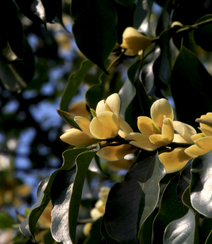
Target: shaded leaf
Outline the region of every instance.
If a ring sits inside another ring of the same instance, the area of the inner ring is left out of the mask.
[[[208,236],[206,240],[205,244],[209,244],[212,243],[212,231],[211,231]]]
[[[4,84],[5,88],[16,92],[20,92],[23,88],[27,86],[27,82],[28,84],[32,79],[34,75],[34,56],[30,46],[29,45],[27,41],[26,37],[24,37],[23,44],[23,53],[22,58],[18,58],[8,62],[9,61],[0,61],[0,81]]]
[[[197,128],[197,124],[194,122],[196,118],[200,117],[202,114],[206,114],[208,111],[212,111],[212,102],[210,90],[212,78],[203,65],[197,58],[194,53],[184,47],[183,46],[175,62],[172,73],[171,78],[171,89],[173,97],[175,104],[177,116],[178,120],[189,124]],[[203,99],[199,99],[202,97]]]
[[[64,111],[57,109],[57,113],[62,117],[64,121],[70,125],[70,126],[78,129],[81,130],[81,129],[78,125],[74,120],[74,119],[71,115],[71,114],[65,111]]]
[[[120,4],[126,6],[132,6],[134,4],[135,0],[113,0]]]
[[[111,1],[107,0],[73,0],[71,6],[74,23],[73,28],[73,32],[77,46],[85,56],[100,67],[103,71],[107,72],[105,68],[104,63],[110,53],[113,49],[115,45],[117,40],[116,27],[116,11]]]
[[[212,37],[212,21],[204,25],[200,25],[199,27],[194,29],[193,34],[194,39],[197,45],[201,46],[204,50],[208,51],[212,51],[212,45],[211,47]],[[204,21],[212,20],[212,14],[211,14],[204,16],[199,19],[196,23],[198,23]]]
[[[100,244],[102,240],[101,230],[102,218],[101,216],[99,219],[98,219],[93,223],[92,224],[90,232],[90,236],[87,238],[83,244]]]
[[[212,238],[211,234],[212,230],[212,219],[206,218],[202,219],[200,219],[199,234],[199,239],[200,243],[207,243],[207,239],[211,241],[212,241],[212,239],[210,238]],[[210,243],[209,241],[208,244]]]
[[[60,109],[66,111],[67,111],[70,103],[72,99],[76,93],[78,88],[82,82],[83,80],[84,75],[88,72],[89,68],[90,70],[94,64],[89,60],[86,60],[82,62],[80,67],[79,70],[78,70],[70,76],[68,83],[65,89],[60,102]]]
[[[154,239],[153,243],[162,244],[163,242],[163,236],[165,229],[170,222],[179,218],[183,217],[188,210],[187,209],[182,202],[178,199],[177,194],[177,187],[179,178],[179,174],[177,174],[167,185],[163,193],[160,205],[159,211],[154,221]]]
[[[63,153],[63,157],[64,161],[62,167],[51,174],[50,177],[40,182],[39,186],[37,190],[37,200],[34,205],[30,208],[30,211],[26,219],[21,223],[20,227],[20,231],[26,236],[34,240],[34,232],[36,224],[39,218],[49,202],[51,198],[51,188],[55,178],[58,173],[62,170],[69,170],[75,161],[75,160],[78,155],[86,150],[85,148],[81,148],[79,149],[73,149],[67,150]]]
[[[189,244],[193,244],[194,243],[195,225],[195,216],[193,210],[189,209],[188,213],[184,216],[181,218],[170,223],[167,227],[164,234],[164,244],[174,244],[172,243],[179,244],[185,243]]]
[[[211,151],[207,153],[194,159],[192,165],[191,172],[192,174],[191,179],[191,183],[190,187],[191,193],[190,195],[192,207],[198,211],[198,212],[207,217],[212,218],[212,204],[211,206],[212,198],[212,151]]]
[[[165,170],[163,166],[156,155],[140,162],[136,166],[129,170],[125,177],[124,181],[116,184],[112,187],[107,200],[106,209],[104,220],[105,229],[110,237],[122,243],[138,243],[138,233],[141,227],[148,217],[154,210],[156,206],[158,200],[159,194],[159,182],[165,174]],[[103,236],[106,238],[108,236]]]

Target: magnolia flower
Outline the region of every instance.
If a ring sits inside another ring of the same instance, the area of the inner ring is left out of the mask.
[[[140,55],[145,48],[151,44],[152,40],[142,34],[132,27],[127,27],[123,33],[123,40],[121,46],[121,48],[127,49],[125,53],[127,55],[131,56]]]
[[[84,146],[94,144],[98,142],[102,143],[108,139],[114,138],[118,136],[124,138],[126,134],[132,132],[131,127],[121,118],[119,114],[120,106],[120,99],[118,94],[114,93],[105,100],[102,100],[97,104],[96,111],[92,113],[96,114],[91,121],[81,116],[74,117],[75,122],[77,123],[81,130],[76,128],[72,128],[66,131],[60,138],[65,142],[71,145],[78,146]],[[98,151],[97,155],[106,160],[111,160],[109,161],[117,160],[129,153],[134,152],[135,148],[131,145],[127,144],[121,145],[104,147]]]
[[[83,101],[79,101],[75,102],[69,107],[71,114],[72,117],[78,116],[82,116],[88,119],[92,118],[91,117],[90,113],[87,111],[86,106],[86,101],[82,100]]]
[[[189,125],[183,123],[178,121],[173,121],[174,116],[172,107],[167,100],[162,98],[154,102],[150,109],[151,118],[144,116],[138,117],[138,128],[141,133],[137,133],[133,132],[128,134],[125,139],[130,141],[130,144],[148,151],[152,151],[157,149],[160,147],[166,146],[173,142],[176,143],[192,143],[191,135],[197,134],[196,133],[195,129]],[[167,173],[171,173],[179,170],[183,168],[190,158],[189,156],[184,153],[184,146],[182,149],[180,146],[171,151],[159,154],[159,157],[165,168]],[[177,134],[174,133],[176,130]]]
[[[203,132],[192,136],[191,139],[193,140],[194,144],[186,149],[185,152],[188,155],[193,158],[197,157],[206,153],[212,150],[212,113],[210,112],[205,115],[202,115],[201,118],[196,120],[198,122],[200,122],[200,130]]]

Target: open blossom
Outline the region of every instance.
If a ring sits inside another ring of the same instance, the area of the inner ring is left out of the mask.
[[[188,155],[193,158],[197,157],[206,153],[212,150],[212,113],[210,112],[205,115],[203,115],[198,119],[195,121],[200,122],[200,130],[203,132],[192,136],[193,137],[191,137],[194,143],[195,144],[191,146],[186,149],[185,152]]]
[[[126,134],[132,132],[131,127],[121,118],[119,114],[120,106],[120,99],[118,94],[114,93],[105,100],[101,100],[97,105],[95,113],[96,114],[91,121],[81,116],[74,117],[75,122],[78,124],[81,130],[76,128],[72,128],[66,131],[60,138],[65,142],[71,145],[78,146],[90,145],[99,142],[119,136],[124,138]],[[109,161],[117,160],[123,157],[127,154],[136,150],[132,145],[126,144],[120,145],[103,147],[98,151],[97,155],[106,160],[111,160]]]
[[[173,110],[171,106],[167,100],[162,98],[154,102],[150,109],[151,118],[144,116],[138,117],[138,121],[137,125],[141,133],[136,133],[134,132],[127,135],[125,139],[130,140],[130,144],[148,151],[152,151],[158,149],[159,147],[166,146],[173,142],[176,143],[192,143],[191,135],[197,134],[196,133],[195,129],[189,125],[183,123],[178,121],[173,121],[174,117]],[[183,168],[190,158],[184,151],[186,149],[183,147],[178,147],[173,150],[159,154],[159,157],[165,168],[167,173],[178,171]],[[173,133],[176,131],[178,133]]]
[[[125,54],[131,56],[140,55],[144,49],[150,45],[152,41],[151,39],[145,36],[135,29],[136,28],[131,27],[127,27],[123,33],[123,39],[122,41],[121,48],[127,49],[126,50]]]

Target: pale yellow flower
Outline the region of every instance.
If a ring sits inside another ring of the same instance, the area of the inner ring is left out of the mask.
[[[126,50],[125,54],[131,56],[140,55],[145,48],[147,47],[152,43],[152,39],[149,38],[145,36],[135,29],[136,28],[131,27],[127,27],[123,33],[122,40],[121,48],[127,49]]]
[[[86,101],[82,100],[80,101],[79,101],[72,103],[70,107],[69,108],[69,109],[71,113],[70,115],[73,117],[78,116],[82,116],[90,120],[91,116],[87,109],[86,108]]]
[[[210,112],[205,115],[203,115],[198,119],[195,121],[200,122],[200,128],[199,128],[202,132],[203,133],[199,133],[191,137],[194,143],[195,144],[191,146],[186,149],[185,152],[188,155],[193,158],[197,157],[206,153],[212,150],[212,113]]]
[[[181,143],[188,144],[192,143],[191,135],[197,134],[196,133],[195,129],[189,125],[183,123],[178,121],[173,121],[174,117],[173,110],[171,106],[167,100],[162,98],[153,103],[150,112],[151,118],[144,116],[138,117],[138,127],[141,133],[137,133],[133,132],[126,136],[126,140],[130,140],[130,144],[148,151],[152,151],[157,149],[160,147],[167,146],[171,143]],[[171,173],[179,170],[183,168],[190,158],[189,156],[184,153],[185,147],[181,148],[180,146],[171,151],[160,153],[159,157],[165,168],[167,173]],[[178,133],[174,133],[175,130]]]
[[[113,138],[117,137],[118,135],[123,138],[132,131],[131,127],[121,118],[119,114],[120,106],[120,99],[118,94],[114,93],[105,100],[101,100],[97,105],[96,110],[96,115],[91,121],[81,116],[74,117],[75,122],[78,124],[81,130],[74,128],[67,130],[60,138],[65,142],[71,145],[76,146],[83,146],[90,145]],[[126,144],[121,145],[104,147],[98,151],[97,155],[103,159],[113,161],[125,156],[127,154],[135,151],[135,149],[132,145]]]

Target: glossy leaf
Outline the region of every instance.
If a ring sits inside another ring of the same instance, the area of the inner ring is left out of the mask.
[[[177,116],[178,120],[190,124],[197,128],[197,123],[194,122],[196,118],[199,118],[202,114],[206,114],[208,111],[212,111],[212,101],[210,89],[212,80],[211,76],[204,67],[202,63],[198,59],[192,52],[184,47],[183,46],[175,62],[172,73],[171,80],[171,89],[173,97],[175,104]]]
[[[167,227],[164,234],[164,244],[174,244],[172,243],[179,244],[185,243],[189,244],[193,244],[194,243],[195,227],[195,216],[193,210],[189,209],[188,213],[184,216],[181,218],[171,222]]]
[[[77,222],[81,198],[82,191],[84,182],[87,172],[89,166],[91,161],[96,154],[96,151],[88,151],[90,152],[85,152],[79,155],[76,160],[77,171],[75,176],[73,186],[71,187],[72,191],[71,198],[68,200],[69,204],[68,208],[66,210],[66,216],[68,219],[69,227],[69,231],[70,237],[73,243],[75,243]],[[56,229],[55,233],[59,233],[61,231],[57,230]],[[57,217],[57,210],[56,212],[55,211]]]
[[[77,46],[85,56],[100,67],[104,71],[107,73],[104,63],[110,53],[113,49],[115,45],[117,40],[116,29],[116,12],[114,7],[111,1],[107,0],[72,0],[72,14],[74,23],[73,28],[73,32]]]
[[[210,14],[205,16],[204,16],[197,21],[196,23],[198,23],[206,21],[211,20],[211,22],[206,23],[205,25],[201,25],[197,28],[194,29],[193,34],[194,39],[197,45],[201,46],[203,49],[209,52],[210,51],[212,51],[212,45],[211,47],[212,38],[212,14]]]
[[[160,205],[159,211],[154,221],[154,239],[153,243],[158,244],[163,244],[163,236],[165,229],[169,223],[184,216],[185,215],[187,211],[187,207],[185,208],[184,204],[178,199],[177,194],[177,188],[179,177],[178,173],[167,185],[163,193]]]
[[[79,69],[80,70],[78,70],[70,76],[68,83],[65,89],[60,102],[60,109],[64,111],[68,111],[69,104],[76,93],[78,88],[82,82],[83,80],[84,75],[88,72],[89,68],[90,70],[94,64],[89,60],[84,60],[86,61],[83,61]]]
[[[114,239],[122,243],[138,243],[138,234],[141,227],[148,217],[154,210],[156,206],[158,200],[159,194],[159,183],[162,178],[165,174],[165,170],[163,166],[156,155],[141,162],[131,169],[129,171],[126,175],[124,181],[121,182],[114,185],[109,193],[104,220],[104,225],[109,236]]]
[[[86,150],[85,148],[80,148],[82,149],[73,149],[67,150],[63,153],[63,157],[64,161],[62,167],[52,173],[49,178],[46,179],[40,182],[39,186],[37,190],[37,200],[34,205],[30,208],[30,211],[26,219],[21,223],[20,227],[20,231],[26,236],[34,240],[34,232],[36,224],[39,218],[49,202],[51,198],[51,191],[52,185],[56,176],[60,171],[65,170],[69,170],[75,161],[75,160],[78,155]]]
[[[201,214],[209,218],[212,218],[212,207],[211,203],[212,201],[212,189],[211,191],[212,183],[212,151],[211,151],[207,153],[194,159],[194,160],[192,164],[191,173],[192,173],[190,191],[191,189],[190,199],[191,197],[191,203],[194,209],[195,209]]]

